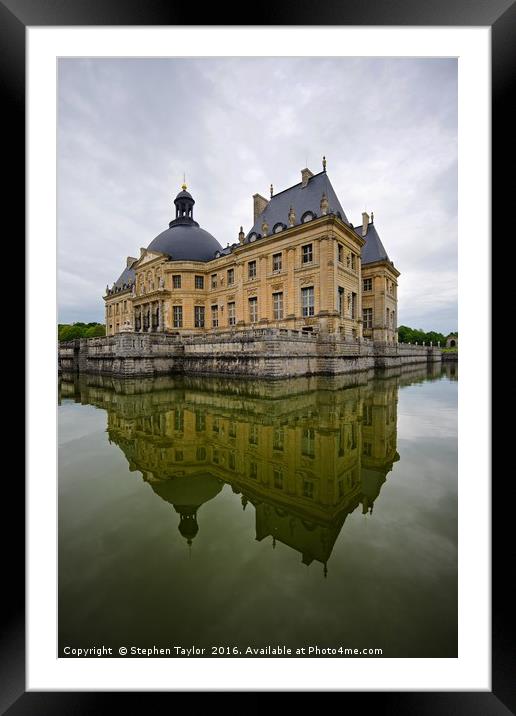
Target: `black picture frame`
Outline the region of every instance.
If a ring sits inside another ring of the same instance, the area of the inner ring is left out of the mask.
[[[515,68],[516,6],[514,0],[364,0],[358,3],[333,0],[314,3],[277,1],[260,7],[260,25],[453,26],[490,26],[492,34],[492,216],[500,218],[513,203],[514,187],[504,179],[504,167],[513,167],[515,115],[510,108],[510,81]],[[25,214],[25,33],[27,26],[168,25],[192,25],[189,4],[161,0],[104,0],[100,3],[87,0],[0,0],[0,90],[3,96],[4,151],[10,151],[8,182],[4,190],[4,204],[13,220],[13,232],[19,250],[22,218]],[[0,712],[13,716],[29,714],[99,714],[120,706],[120,697],[128,701],[128,712],[157,705],[159,699],[169,699],[174,694],[141,692],[25,692],[25,558],[24,537],[25,489],[19,473],[3,481],[13,524],[2,523],[4,551],[4,593],[5,605],[2,612],[0,679]],[[346,706],[354,699],[359,707],[380,705],[383,714],[460,714],[498,716],[516,712],[514,642],[508,628],[513,607],[513,594],[506,586],[508,551],[513,540],[507,529],[505,484],[494,482],[492,499],[493,515],[492,569],[493,573],[492,614],[492,692],[345,692]],[[254,15],[252,23],[231,4],[203,7],[203,25],[238,25],[257,24]]]

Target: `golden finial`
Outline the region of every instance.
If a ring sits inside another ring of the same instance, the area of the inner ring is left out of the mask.
[[[323,171],[326,171],[326,158],[327,157],[323,156],[322,161]]]
[[[187,187],[186,180],[185,172],[183,175],[183,182],[182,187],[181,187],[183,191],[186,191]]]

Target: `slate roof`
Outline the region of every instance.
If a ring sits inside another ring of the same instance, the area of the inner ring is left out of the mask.
[[[265,219],[269,227],[269,234],[273,234],[274,225],[281,223],[288,227],[288,216],[291,205],[296,213],[296,225],[301,224],[302,215],[309,210],[317,217],[321,216],[320,203],[324,191],[329,201],[329,212],[339,215],[344,222],[350,224],[328,177],[327,173],[324,171],[311,177],[306,187],[303,187],[301,182],[283,191],[273,195],[263,213],[258,216],[253,226],[247,235],[244,243],[248,242],[250,235],[254,233],[260,238],[262,231],[262,225]]]
[[[135,282],[135,273],[134,269],[130,267],[126,267],[120,276],[114,284],[112,288],[117,289],[122,289],[124,284],[128,286]]]
[[[376,230],[374,223],[369,223],[366,236],[362,237],[362,224],[353,228],[357,234],[366,240],[366,242],[362,249],[361,257],[362,265],[371,263],[382,260],[390,261],[388,255]]]

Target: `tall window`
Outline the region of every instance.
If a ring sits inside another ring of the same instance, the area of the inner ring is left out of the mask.
[[[181,328],[183,324],[183,306],[173,306],[173,328]]]
[[[344,288],[340,286],[338,288],[338,311],[340,316],[343,317],[344,315]]]
[[[302,262],[303,264],[310,263],[313,261],[313,246],[312,244],[309,244],[302,246]]]
[[[351,253],[351,268],[352,270],[356,270],[356,255],[353,253]]]
[[[356,319],[357,299],[357,294],[353,292],[351,295],[351,317],[352,319]]]
[[[217,274],[213,274],[211,277],[211,288],[213,289],[217,287]]]
[[[272,260],[272,265],[273,271],[274,273],[279,272],[282,270],[282,253],[278,253],[273,255]]]
[[[281,469],[275,468],[273,469],[273,473],[274,487],[277,489],[283,489],[283,473]]]
[[[181,287],[181,275],[173,275],[172,280],[174,290],[175,289],[180,289]]]
[[[227,285],[233,285],[234,283],[234,269],[232,268],[227,270]]]
[[[396,326],[395,317],[395,313],[394,309],[391,313],[391,326],[394,330]]]
[[[250,261],[248,264],[248,278],[251,279],[256,277],[257,275],[256,262],[254,259],[254,261]]]
[[[386,327],[389,327],[389,310],[387,307],[386,312]]]
[[[195,289],[204,289],[204,276],[200,275],[196,275],[195,278]]]
[[[365,426],[372,426],[372,405],[364,405],[363,407],[362,424]]]
[[[339,243],[338,246],[338,261],[341,263],[343,263],[344,253],[344,249],[343,245]]]
[[[311,499],[313,498],[314,484],[313,482],[304,479],[303,484],[303,496]]]
[[[236,323],[236,313],[235,302],[229,302],[227,306],[228,310],[228,324],[233,327]]]
[[[205,414],[199,411],[195,411],[195,426],[196,432],[204,432],[206,429],[206,418]]]
[[[273,294],[273,315],[275,320],[279,320],[283,319],[283,292],[277,292]]]
[[[372,291],[372,278],[364,278],[363,281],[363,290],[364,292],[368,291]]]
[[[313,457],[315,456],[315,432],[314,428],[304,428],[302,434],[301,451],[304,456]]]
[[[216,304],[211,306],[211,319],[212,327],[218,327],[218,304],[217,306]]]
[[[372,329],[373,325],[373,308],[364,308],[363,311],[363,328],[366,329]]]
[[[284,429],[281,427],[274,429],[273,436],[273,450],[284,451]]]
[[[302,317],[314,316],[314,287],[301,288],[302,308]]]
[[[194,309],[195,328],[205,328],[205,306],[195,306]]]
[[[256,323],[258,320],[258,301],[257,297],[249,298],[248,305],[249,303],[249,321],[252,323]]]
[[[249,427],[249,435],[248,440],[249,444],[257,446],[258,444],[258,428],[257,424],[251,424]]]

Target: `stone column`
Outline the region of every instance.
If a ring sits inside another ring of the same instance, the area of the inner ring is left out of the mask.
[[[242,261],[237,262],[235,267],[236,273],[235,299],[236,305],[236,325],[242,325],[245,321],[245,309],[246,299],[243,285],[244,277],[244,265]]]
[[[286,252],[287,268],[287,280],[286,313],[287,318],[295,316],[296,297],[295,294],[295,278],[294,273],[295,265],[296,249],[293,247],[289,247]]]
[[[361,259],[361,255],[359,254],[356,259],[358,263],[357,269],[358,277],[357,307],[357,318],[358,324],[357,329],[357,336],[360,341],[363,337],[363,320],[362,301],[363,287],[362,274]]]
[[[158,304],[159,318],[158,325],[158,329],[159,333],[164,331],[163,309],[163,300],[159,300]]]
[[[319,240],[315,240],[314,243],[318,250],[319,258],[319,300],[318,313],[322,312],[326,313],[330,309],[328,298],[328,284],[331,283],[327,280],[328,260],[327,252],[328,242],[327,236]]]
[[[268,321],[269,317],[269,311],[268,307],[269,299],[267,287],[267,265],[268,257],[263,256],[259,258],[260,284],[258,295],[259,295],[258,316],[259,321],[262,322]]]

